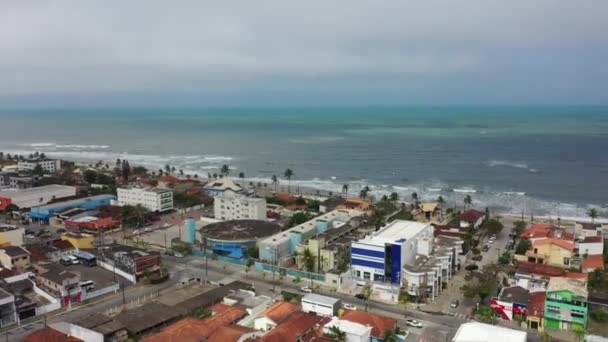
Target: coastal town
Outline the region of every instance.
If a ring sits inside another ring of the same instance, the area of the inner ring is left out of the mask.
[[[8,341],[220,341],[224,342],[335,341],[434,341],[438,342],[515,341],[599,341],[608,334],[608,272],[604,231],[608,228],[596,208],[588,208],[588,218],[574,221],[553,217],[536,217],[532,214],[508,215],[480,206],[473,193],[463,193],[460,203],[448,203],[442,196],[423,198],[414,192],[405,198],[396,193],[382,193],[366,186],[354,194],[345,183],[340,193],[291,185],[298,170],[279,170],[265,181],[251,178],[225,164],[208,174],[189,174],[170,165],[154,170],[124,160],[88,162],[54,159],[33,150],[28,156],[0,152],[0,333]]]

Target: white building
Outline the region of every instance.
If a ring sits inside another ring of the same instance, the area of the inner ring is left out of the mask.
[[[139,204],[151,211],[155,211],[162,212],[173,209],[173,194],[172,190],[162,189],[125,188],[118,188],[117,191],[118,198],[117,198],[119,205],[130,205],[134,206]]]
[[[233,191],[225,191],[222,193],[215,196],[214,203],[214,215],[216,219],[227,220],[251,219],[258,220],[266,220],[266,200],[263,198],[255,198],[236,193]]]
[[[372,328],[371,326],[345,320],[342,320],[337,317],[333,317],[331,321],[324,326],[323,330],[324,334],[331,333],[331,328],[335,327],[346,334],[345,342],[370,342]]]
[[[25,189],[9,189],[0,191],[0,202],[3,199],[10,199],[10,203],[14,204],[20,208],[29,208],[47,204],[53,200],[68,197],[76,196],[76,188],[71,186],[59,185],[48,185],[46,186],[36,187]]]
[[[61,168],[61,161],[56,159],[26,159],[28,160],[18,161],[17,166],[19,170],[33,170],[37,165],[41,166],[45,173],[53,173]]]
[[[400,283],[402,267],[406,265],[414,265],[416,261],[416,255],[430,255],[433,249],[433,226],[429,224],[402,220],[395,220],[371,235],[351,244],[351,263],[352,277],[360,279],[385,282],[389,280],[393,283]]]
[[[337,314],[339,309],[341,305],[341,300],[337,298],[320,295],[312,293],[309,293],[302,298],[301,303],[302,307],[302,311],[308,313],[314,313],[321,316],[327,316],[331,317]]]
[[[527,333],[523,331],[506,328],[493,325],[476,322],[469,322],[461,325],[452,339],[452,342],[525,342],[527,339]]]

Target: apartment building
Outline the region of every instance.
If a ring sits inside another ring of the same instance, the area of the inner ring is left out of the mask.
[[[118,203],[121,205],[130,205],[134,206],[139,204],[151,211],[165,212],[163,211],[173,210],[173,192],[167,189],[151,188],[153,189],[133,188],[117,188]]]
[[[256,198],[240,194],[230,190],[227,190],[220,194],[217,194],[214,200],[214,215],[216,219],[227,220],[239,220],[243,219],[264,220],[266,219],[266,200],[263,198]]]
[[[53,173],[61,168],[61,161],[56,159],[51,159],[45,158],[47,159],[28,159],[18,162],[17,166],[18,170],[33,170],[39,164],[45,173]]]

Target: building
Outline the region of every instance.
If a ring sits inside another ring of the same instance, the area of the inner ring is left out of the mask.
[[[23,227],[19,227],[11,225],[0,224],[0,246],[8,245],[17,246],[22,246],[24,242],[24,233],[25,231]]]
[[[538,330],[540,332],[544,331],[544,309],[546,297],[546,292],[533,292],[535,293],[530,293],[529,298],[527,314],[526,318],[528,327],[530,329]]]
[[[202,188],[211,196],[215,196],[223,193],[227,190],[234,192],[239,192],[243,190],[241,186],[234,182],[230,179],[226,178],[221,178],[223,179],[218,179],[208,183]]]
[[[359,324],[367,327],[371,327],[370,338],[368,341],[375,342],[383,341],[385,336],[384,335],[385,331],[389,329],[394,331],[397,327],[397,323],[394,319],[363,311],[353,310],[344,310],[343,314],[340,316],[340,320],[343,321]],[[400,341],[404,341],[403,337]]]
[[[31,208],[30,215],[31,219],[39,220],[48,223],[51,217],[58,215],[67,210],[77,208],[85,210],[95,210],[101,206],[110,205],[115,198],[113,195],[103,194],[104,195],[99,195],[82,198],[35,207]]]
[[[294,303],[282,301],[277,301],[265,310],[258,315],[254,321],[254,327],[256,330],[267,331],[274,329],[275,327],[286,319],[292,314],[300,310],[300,305]]]
[[[601,236],[603,236],[603,225],[598,223],[581,222],[577,222],[575,225],[575,232],[577,236],[578,237]]]
[[[141,277],[147,273],[152,273],[160,271],[162,261],[160,253],[156,252],[141,250],[130,246],[115,244],[112,245],[105,245],[95,251],[98,258],[98,260],[106,262],[127,273],[137,278]]]
[[[80,342],[84,340],[82,340],[61,332],[50,327],[47,327],[36,331],[30,334],[24,338],[23,342]]]
[[[528,311],[528,305],[530,296],[528,290],[519,286],[515,286],[509,287],[502,288],[498,296],[490,299],[490,308],[500,316],[504,320],[514,320],[515,315],[526,316]]]
[[[33,186],[34,176],[22,175],[16,172],[8,171],[0,171],[0,189],[4,189],[8,188],[19,189],[31,188]]]
[[[310,293],[303,297],[301,301],[302,307],[302,311],[309,313],[314,313],[321,316],[333,316],[338,314],[338,310],[341,306],[341,299]]]
[[[485,213],[474,209],[471,209],[464,212],[460,215],[460,227],[466,228],[472,226],[475,228],[477,228],[482,224],[485,219]]]
[[[214,254],[236,258],[242,258],[246,256],[247,249],[256,246],[260,240],[277,233],[281,231],[281,227],[277,223],[259,220],[233,220],[229,221],[223,221],[206,225],[201,228],[202,235],[206,238],[207,248],[211,248]]]
[[[527,342],[527,332],[476,322],[469,322],[461,325],[452,339],[451,342]]]
[[[518,261],[524,261],[565,268],[578,267],[580,264],[580,258],[575,256],[575,245],[573,241],[555,238],[545,238],[533,241],[531,248],[522,255],[515,255],[514,259]]]
[[[227,220],[239,220],[243,219],[260,220],[266,220],[266,200],[263,198],[252,197],[236,193],[230,190],[216,195],[214,201],[214,216],[216,219]]]
[[[71,186],[57,185],[49,185],[45,186],[23,189],[8,189],[0,191],[0,210],[4,210],[9,204],[13,204],[22,209],[43,205],[55,200],[68,197],[72,197],[76,195],[76,188]]]
[[[296,312],[272,330],[267,333],[262,337],[262,341],[267,342],[301,341],[304,336],[314,330],[317,324],[323,320],[323,317],[310,313]]]
[[[159,212],[169,211],[173,209],[173,192],[167,189],[153,188],[155,189],[132,188],[117,188],[118,202],[121,205],[133,205],[131,206],[141,205],[150,211]]]
[[[440,222],[441,220],[442,212],[440,204],[437,202],[429,202],[420,204],[419,209],[419,214],[421,214],[426,221],[431,222]]]
[[[76,233],[66,233],[61,236],[61,240],[66,241],[77,249],[95,249],[94,236],[90,234]]]
[[[346,201],[338,205],[337,205],[336,209],[341,210],[355,210],[365,212],[369,212],[371,209],[371,205],[370,201],[364,199],[354,198],[348,198]]]
[[[539,292],[545,292],[551,277],[564,277],[572,279],[576,279],[586,281],[587,279],[587,274],[568,270],[563,268],[541,264],[537,264],[528,262],[521,262],[516,264],[518,267],[514,276],[515,285],[527,289],[530,293]]]
[[[323,328],[323,333],[328,334],[332,332],[332,329],[337,328],[346,335],[344,341],[347,342],[369,342],[371,339],[372,326],[341,319],[337,317],[333,317],[331,321],[326,324]]]
[[[38,272],[36,279],[37,284],[41,286],[55,297],[60,298],[63,306],[68,306],[72,303],[76,303],[82,301],[82,290],[79,284],[81,279],[79,274],[67,271],[55,264],[49,264],[42,266],[37,266]]]
[[[22,272],[26,270],[31,266],[30,255],[29,251],[21,247],[17,246],[6,246],[4,247],[0,247],[0,262],[4,268],[11,269],[15,269]]]
[[[580,265],[581,269],[584,273],[588,273],[592,272],[597,269],[604,269],[604,255],[602,254],[596,254],[594,255],[589,255],[583,260],[582,261]]]
[[[355,210],[334,210],[284,231],[275,234],[258,242],[259,247],[260,259],[266,262],[271,263],[283,264],[292,261],[291,257],[296,250],[298,245],[306,241],[312,237],[339,226],[342,223],[348,223],[352,218],[363,216],[365,213]]]
[[[521,233],[520,237],[529,239],[532,242],[548,239],[556,239],[568,241],[575,241],[575,236],[572,232],[567,229],[559,227],[554,226],[550,224],[533,224]]]
[[[102,342],[106,341],[111,342],[128,342],[128,333],[123,324],[112,318],[100,313],[95,313],[83,317],[72,323],[62,322],[54,323],[49,325],[55,330],[83,341],[92,342]]]
[[[549,280],[546,296],[544,312],[545,329],[555,329],[573,331],[577,329],[585,329],[587,325],[588,313],[588,306],[587,299],[588,295],[586,282],[562,277],[554,277]]]
[[[416,255],[430,255],[433,247],[433,225],[403,220],[395,220],[371,235],[366,237],[351,244],[351,271],[354,278],[383,282],[400,283],[402,267],[406,265],[414,265],[416,261]]]
[[[18,318],[17,316],[17,312],[15,304],[15,299],[14,295],[8,292],[1,288],[0,289],[0,328],[2,328],[13,324],[17,322]]]
[[[603,254],[604,250],[604,240],[603,236],[587,236],[583,238],[576,241],[576,247],[578,251],[581,255],[598,255]]]
[[[61,168],[61,160],[52,159],[44,158],[45,159],[41,158],[37,159],[30,159],[19,161],[17,165],[18,170],[27,170],[32,171],[37,167],[35,166],[40,166],[45,173],[53,173]]]

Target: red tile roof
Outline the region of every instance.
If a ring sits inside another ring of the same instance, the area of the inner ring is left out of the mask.
[[[161,182],[169,183],[178,180],[178,179],[172,176],[166,175],[158,178],[158,181]]]
[[[477,210],[471,209],[464,212],[460,215],[460,219],[467,222],[472,223],[476,222],[481,218],[485,216],[485,213],[482,212]]]
[[[207,338],[219,328],[233,323],[247,314],[246,310],[242,308],[234,307],[219,303],[210,308],[215,314],[202,320],[190,317],[181,320],[163,329],[158,333],[144,338],[143,342],[198,342],[203,338]]]
[[[561,268],[547,265],[527,262],[518,263],[518,272],[522,271],[525,272],[543,276],[553,277],[562,276],[565,274],[565,270]]]
[[[77,338],[67,336],[67,335],[51,328],[43,328],[45,329],[38,330],[29,335],[24,338],[23,342],[80,342],[81,340]]]
[[[558,227],[548,224],[534,224],[522,232],[520,236],[525,237],[532,239],[552,238],[569,241],[574,241],[574,235],[563,228]]]
[[[254,329],[237,325],[230,325],[221,327],[216,330],[208,337],[207,342],[237,342],[242,335],[249,333],[257,331]]]
[[[597,255],[591,255],[587,256],[587,258],[581,262],[581,267],[584,269],[603,269],[604,267],[604,257],[601,253]]]
[[[533,242],[533,247],[540,245],[551,244],[553,244],[559,246],[563,248],[572,251],[572,249],[573,251],[575,246],[573,242],[569,241],[552,238],[548,238],[546,239],[538,240]]]
[[[276,198],[284,201],[288,203],[293,202],[298,198],[289,194],[281,193],[277,193],[273,196]]]
[[[306,205],[298,205],[295,204],[291,205],[287,205],[285,208],[292,211],[299,210],[304,210],[308,208],[308,206]]]
[[[369,313],[368,312],[352,310],[345,310],[340,319],[349,321],[372,327],[372,331],[371,333],[372,337],[380,338],[384,338],[384,333],[386,329],[394,329],[396,325],[396,320],[387,317]]]
[[[299,310],[300,305],[294,303],[282,301],[278,301],[273,304],[268,308],[259,314],[258,317],[266,317],[278,324],[279,323],[284,320],[295,311]]]
[[[529,316],[543,317],[545,301],[546,296],[546,292],[534,292],[530,293],[527,312]]]
[[[296,341],[312,329],[323,318],[312,313],[296,312],[285,321],[262,337],[265,342],[273,342]]]
[[[599,236],[588,236],[584,238],[583,242],[586,243],[598,243],[603,242],[603,237]]]

